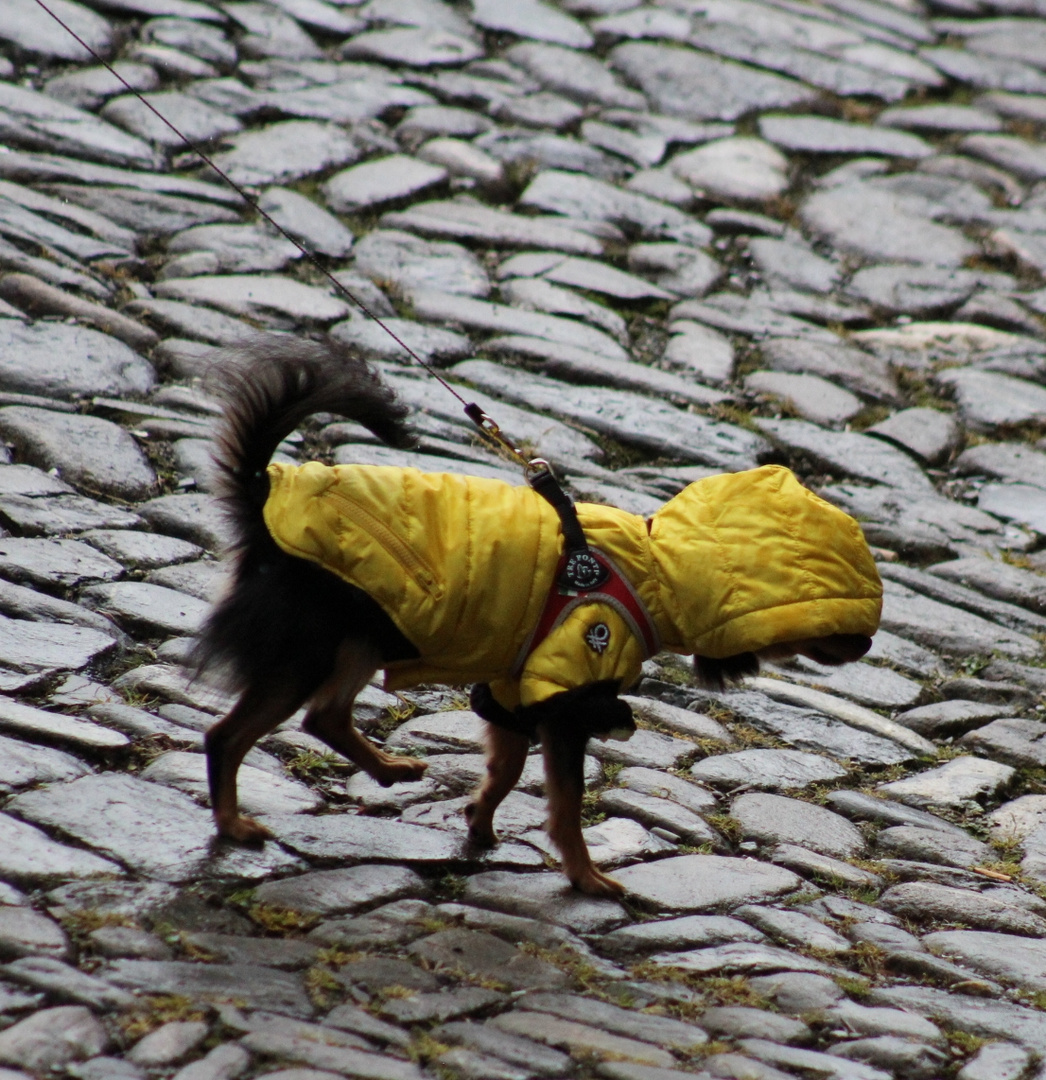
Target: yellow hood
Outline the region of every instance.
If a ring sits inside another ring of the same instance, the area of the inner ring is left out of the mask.
[[[717,476],[692,484],[655,514],[650,522],[651,553],[659,586],[656,619],[666,649],[720,659],[779,643],[834,634],[874,634],[880,621],[882,586],[876,567],[858,523],[802,486],[789,470],[775,465],[754,470]]]

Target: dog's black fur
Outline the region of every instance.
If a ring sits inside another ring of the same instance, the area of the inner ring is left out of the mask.
[[[333,413],[356,420],[392,446],[409,447],[414,442],[405,421],[407,410],[367,364],[345,345],[270,336],[240,347],[214,371],[211,386],[227,404],[216,445],[217,494],[232,529],[232,581],[204,626],[194,654],[198,668],[216,674],[240,699],[230,713],[207,733],[206,744],[212,802],[219,833],[245,842],[270,835],[262,825],[238,814],[235,775],[244,756],[254,743],[304,705],[310,706],[303,727],[385,784],[420,778],[425,762],[386,754],[355,732],[352,723],[352,700],[376,670],[393,661],[418,657],[417,650],[371,596],[314,564],[283,552],[269,535],[261,513],[270,492],[266,468],[279,443],[313,413]],[[512,714],[497,703],[485,685],[472,689],[474,711],[489,721],[487,776],[466,811],[473,841],[494,844],[493,813],[523,772],[532,733],[543,745],[549,803],[549,833],[561,852],[565,872],[576,886],[595,895],[619,895],[622,886],[593,867],[581,834],[584,752],[591,734],[629,725],[632,711],[618,697],[617,682],[586,685]],[[758,657],[748,653],[723,660],[695,658],[695,672],[702,683],[714,689],[758,671]],[[871,643],[863,638],[863,647],[840,642],[818,659],[834,664],[857,658]]]
[[[228,688],[237,692],[269,682],[292,687],[302,702],[311,697],[333,671],[338,645],[345,639],[368,636],[386,661],[418,657],[417,651],[368,593],[306,561],[287,555],[274,543],[261,516],[269,494],[268,465],[279,444],[312,414],[330,411],[357,421],[393,447],[411,447],[415,440],[405,423],[408,410],[351,349],[332,340],[322,343],[272,336],[239,347],[209,376],[209,387],[223,398],[227,407],[215,441],[216,493],[232,532],[233,581],[227,594],[212,612],[194,650],[197,667],[220,672]]]

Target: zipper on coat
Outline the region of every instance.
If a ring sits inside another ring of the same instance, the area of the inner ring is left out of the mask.
[[[416,584],[436,600],[440,599],[444,591],[432,569],[411,547],[411,546],[377,517],[364,507],[340,493],[332,491],[327,496],[334,499],[345,508],[345,516],[349,518],[358,526],[370,534]]]

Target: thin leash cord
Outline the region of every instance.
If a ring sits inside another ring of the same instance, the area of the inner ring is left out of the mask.
[[[477,403],[470,403],[429,364],[412,349],[376,314],[319,262],[316,256],[278,223],[238,184],[226,173],[194,142],[183,133],[136,90],[90,45],[42,0],[34,1],[73,38],[129,92],[172,132],[186,146],[230,187],[241,199],[299,251],[334,287],[337,292],[345,297],[378,326],[415,362],[461,403],[467,416],[501,451],[505,452],[522,466],[527,477],[542,468],[547,468],[547,463],[529,460],[507,438],[493,419],[483,412]]]

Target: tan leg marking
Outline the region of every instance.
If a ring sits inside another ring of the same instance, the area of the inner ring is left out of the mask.
[[[486,735],[487,747],[486,776],[464,811],[469,827],[469,836],[472,841],[483,846],[494,846],[498,838],[493,826],[493,817],[496,809],[517,783],[524,767],[529,747],[529,740],[525,736],[488,723]]]
[[[624,886],[595,868],[582,835],[581,822],[582,799],[584,791],[584,751],[587,740],[561,736],[548,727],[543,727],[541,732],[549,810],[548,834],[560,852],[562,867],[572,884],[587,895],[617,898],[625,892]]]
[[[294,695],[275,691],[272,686],[248,689],[229,713],[208,730],[205,739],[209,784],[213,813],[219,835],[243,842],[258,842],[272,836],[271,832],[252,818],[239,814],[237,798],[237,774],[242,760],[255,743],[292,715],[301,703]]]

